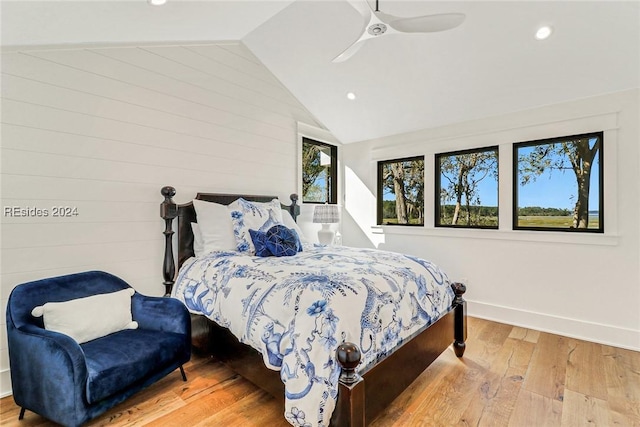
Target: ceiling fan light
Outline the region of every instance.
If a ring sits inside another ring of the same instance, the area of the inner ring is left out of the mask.
[[[536,31],[535,38],[538,40],[544,40],[546,39],[552,34],[553,30],[551,26],[542,26]]]
[[[159,6],[163,5],[168,1],[166,0],[148,0],[148,3],[153,6]]]
[[[356,96],[354,92],[348,92],[346,95],[346,97],[350,100],[355,100],[356,98]]]

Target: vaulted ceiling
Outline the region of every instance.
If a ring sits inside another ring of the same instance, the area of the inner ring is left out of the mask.
[[[640,87],[640,2],[588,1],[414,1],[380,0],[380,10],[398,16],[414,16],[453,12],[464,13],[467,17],[461,26],[449,31],[425,34],[392,35],[369,40],[349,61],[333,64],[332,59],[358,38],[366,22],[357,8],[345,0],[247,1],[198,1],[170,0],[162,7],[150,7],[145,0],[111,1],[6,1],[2,0],[2,46],[20,45],[155,43],[207,42],[225,40],[241,40],[337,139],[346,143],[470,120],[628,89]],[[534,36],[537,26],[549,24],[555,30],[550,38],[539,42]],[[348,91],[357,95],[355,100],[346,99]]]

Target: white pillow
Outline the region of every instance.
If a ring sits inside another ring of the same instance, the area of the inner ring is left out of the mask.
[[[80,344],[95,339],[126,329],[138,329],[138,322],[132,321],[131,306],[131,297],[135,292],[133,287],[119,291],[80,298],[62,302],[50,302],[34,308],[31,313],[35,317],[43,317],[45,329],[62,333],[71,337]]]
[[[249,229],[261,231],[266,231],[274,225],[282,224],[282,210],[278,199],[274,199],[270,202],[263,203],[250,201],[240,198],[228,205],[228,207],[233,227],[233,232],[236,242],[236,250],[252,255],[255,255],[255,248],[249,233]]]
[[[283,219],[283,223],[287,228],[294,229],[298,235],[301,243],[307,243],[309,242],[298,225],[294,220],[291,215],[287,210],[283,210],[282,215]]]
[[[198,223],[191,222],[191,226],[194,239],[193,248],[195,256],[198,257],[204,253],[204,243],[200,229]]]
[[[234,236],[233,227],[227,206],[215,203],[198,200],[193,200],[193,204],[196,211],[197,219],[203,244],[202,253],[214,251],[236,251],[236,240]]]

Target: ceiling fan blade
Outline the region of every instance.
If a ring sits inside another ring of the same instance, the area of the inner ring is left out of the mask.
[[[452,29],[462,24],[465,18],[465,14],[459,13],[449,13],[445,14],[438,14],[404,18],[394,17],[390,15],[386,15],[385,19],[390,19],[392,20],[386,21],[391,27],[400,32],[410,33],[427,32],[437,32]]]
[[[332,62],[337,63],[345,61],[355,54],[362,46],[369,37],[365,38],[361,38],[351,45],[345,50],[333,59]]]

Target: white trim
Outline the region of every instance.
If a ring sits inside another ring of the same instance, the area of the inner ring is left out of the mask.
[[[11,380],[10,376],[10,372],[9,368],[4,370],[0,371],[0,384],[2,385],[0,391],[0,398],[3,398],[12,395]]]
[[[468,315],[471,316],[535,330],[598,343],[636,351],[640,351],[640,330],[632,329],[569,318],[507,307],[474,301],[467,300]]]
[[[338,146],[343,144],[335,138],[328,130],[320,128],[316,126],[310,125],[306,123],[301,122],[297,122],[297,132],[299,136],[299,140],[301,140],[300,136],[304,136],[313,139],[330,144]]]
[[[400,226],[387,225],[383,226],[371,226],[371,230],[372,234],[406,235],[440,237],[448,238],[479,239],[489,239],[511,241],[522,241],[575,244],[583,244],[607,246],[618,246],[620,238],[618,235],[608,233],[602,234],[601,233],[550,231],[506,230],[484,229],[473,229],[442,227]]]

